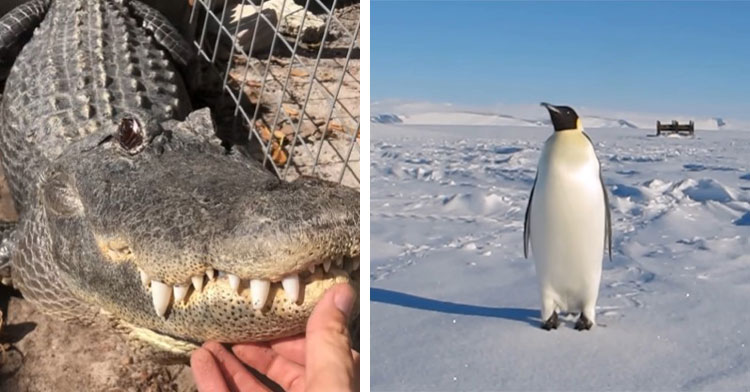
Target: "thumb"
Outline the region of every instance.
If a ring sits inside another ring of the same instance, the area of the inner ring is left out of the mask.
[[[354,289],[348,284],[338,284],[327,291],[322,300],[317,304],[308,321],[306,331],[306,391],[349,391],[354,389],[355,372],[349,333],[347,325],[355,299]]]

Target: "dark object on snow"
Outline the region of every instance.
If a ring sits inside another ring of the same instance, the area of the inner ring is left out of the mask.
[[[694,123],[695,122],[691,121],[687,124],[680,124],[674,120],[669,124],[663,124],[659,121],[657,121],[657,136],[661,135],[662,133],[667,134],[676,133],[680,135],[687,135],[694,136]]]

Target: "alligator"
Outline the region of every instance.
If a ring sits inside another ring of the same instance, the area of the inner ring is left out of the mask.
[[[194,57],[193,49],[162,14],[136,0],[30,0],[0,18],[0,58],[13,61],[0,104],[0,155],[20,220],[9,230],[3,230],[0,267],[11,267],[4,280],[20,290],[23,297],[48,314],[66,320],[111,327],[160,352],[184,356],[204,341],[236,342],[269,340],[298,334],[325,291],[336,283],[357,283],[359,259],[359,191],[320,179],[305,176],[286,183],[257,163],[218,140],[208,109],[193,111],[183,74]]]

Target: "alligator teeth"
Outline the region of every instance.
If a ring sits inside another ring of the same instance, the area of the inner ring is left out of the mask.
[[[141,281],[144,286],[148,286],[148,284],[150,280],[149,276],[147,275],[145,271],[139,269],[140,277]]]
[[[287,296],[291,302],[297,302],[299,295],[300,281],[298,275],[294,274],[295,275],[290,275],[283,278],[281,283],[285,291]]]
[[[326,273],[328,272],[331,266],[331,261],[329,260],[330,261],[325,261],[323,264],[324,270]]]
[[[341,257],[336,261],[336,265],[342,267],[344,263],[344,261],[343,257]]]
[[[270,280],[264,279],[252,279],[250,282],[251,297],[252,301],[252,305],[254,309],[261,309],[265,304],[269,293],[270,287]]]
[[[315,265],[311,265],[308,267],[308,271],[309,270],[311,274],[314,274],[315,270]]]
[[[240,282],[240,278],[237,276],[232,274],[228,274],[229,283],[233,290],[235,291],[239,291]]]
[[[355,258],[357,259],[352,260],[352,271],[357,270],[359,268],[359,264],[360,262],[359,258]]]
[[[151,282],[151,287],[153,303],[156,312],[158,316],[163,317],[169,304],[171,297],[173,291],[171,287],[161,282],[155,280]]]
[[[189,285],[175,285],[173,288],[174,297],[175,303],[181,302],[186,296],[188,291]]]
[[[203,286],[203,276],[201,275],[191,276],[192,283],[196,291],[201,291]]]
[[[214,277],[214,274],[215,272],[213,268],[210,267],[206,269],[206,275],[211,281]]]

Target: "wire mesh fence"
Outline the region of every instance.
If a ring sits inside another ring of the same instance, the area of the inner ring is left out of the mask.
[[[312,175],[355,187],[359,186],[360,119],[359,110],[359,37],[360,33],[359,4],[343,0],[194,0],[190,21],[197,27],[195,44],[202,58],[211,63],[221,79],[223,92],[232,100],[234,120],[250,131],[250,142],[260,146],[263,162],[282,179],[291,180],[301,175]]]

